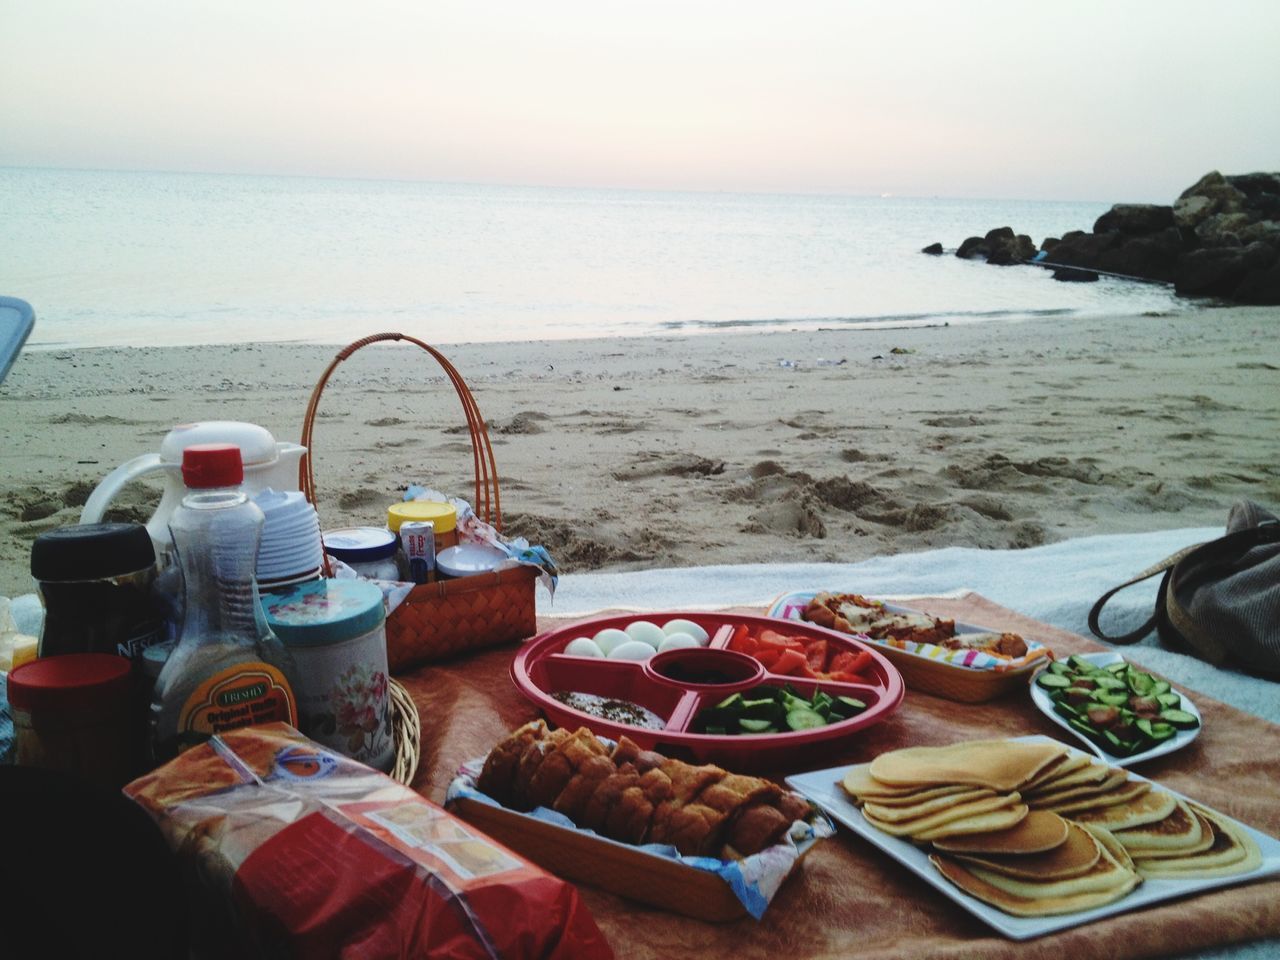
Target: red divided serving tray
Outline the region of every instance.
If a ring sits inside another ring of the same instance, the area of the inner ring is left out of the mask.
[[[544,633],[526,643],[512,662],[511,674],[515,685],[557,725],[572,728],[583,726],[612,739],[624,734],[643,748],[741,768],[799,763],[835,742],[885,718],[901,704],[905,689],[899,671],[876,649],[851,637],[835,637],[828,631],[802,623],[783,623],[765,616],[676,612],[627,614],[585,621]],[[694,718],[702,709],[718,703],[731,694],[763,686],[783,687],[788,684],[803,698],[821,690],[833,696],[848,696],[866,703],[866,709],[853,717],[813,729],[760,734],[723,735],[691,732]],[[801,638],[825,639],[830,646],[871,654],[872,661],[865,684],[771,674],[755,658],[726,648],[738,625],[745,625],[752,638],[767,630]],[[641,619],[661,626],[674,618],[694,622],[710,635],[707,646],[662,652],[642,661],[566,655],[563,649],[575,638],[590,637],[607,628],[623,629]],[[664,721],[662,730],[624,724],[575,709],[552,696],[558,692],[587,694],[626,701],[645,707]],[[703,677],[725,682],[690,682]]]

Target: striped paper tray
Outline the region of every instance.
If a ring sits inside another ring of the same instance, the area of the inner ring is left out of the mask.
[[[1011,661],[973,650],[949,650],[933,644],[922,644],[900,641],[880,641],[857,635],[860,639],[872,645],[897,667],[907,687],[954,701],[973,703],[984,702],[1011,691],[1024,688],[1033,674],[1052,654],[1045,645],[1026,636],[1028,655]],[[772,603],[768,616],[791,621],[803,621],[802,613],[819,591],[802,591],[785,594]],[[993,628],[956,622],[957,633],[991,632]],[[885,603],[884,608],[888,613],[919,614],[926,611]],[[828,630],[840,637],[850,636],[838,631]]]

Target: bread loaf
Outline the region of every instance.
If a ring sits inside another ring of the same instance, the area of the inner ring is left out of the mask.
[[[540,806],[557,810],[579,825],[625,843],[667,843],[685,855],[747,857],[780,841],[795,821],[809,816],[809,802],[762,778],[732,774],[714,765],[693,765],[642,749],[623,735],[612,751],[585,727],[574,732],[551,730],[539,719],[516,730],[490,750],[476,787],[506,807],[524,811]]]

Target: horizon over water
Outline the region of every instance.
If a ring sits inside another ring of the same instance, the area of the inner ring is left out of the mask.
[[[1121,281],[1064,285],[1034,266],[1002,268],[918,251],[936,240],[951,250],[965,238],[1005,224],[1039,241],[1072,229],[1088,229],[1109,203],[689,192],[489,185],[272,176],[0,168],[0,293],[31,301],[38,318],[28,349],[295,341],[336,344],[393,328],[435,343],[934,325],[1047,316],[1078,317],[1186,309],[1169,288]]]

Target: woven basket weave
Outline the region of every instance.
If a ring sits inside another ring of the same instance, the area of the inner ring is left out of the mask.
[[[407,689],[392,678],[389,683],[395,751],[394,761],[390,776],[398,782],[407,785],[411,784],[417,770],[420,757],[421,735],[420,716],[417,707]]]
[[[393,672],[485,647],[524,639],[536,633],[535,585],[538,571],[525,565],[513,569],[416,586],[387,619],[388,665]],[[314,388],[306,411],[301,442],[307,449],[299,465],[299,486],[311,504],[319,506],[313,470],[315,447],[314,426],[324,388],[339,365],[364,346],[385,341],[403,341],[420,347],[437,361],[454,386],[466,417],[472,448],[474,476],[474,506],[477,516],[501,531],[501,510],[496,465],[486,426],[470,390],[452,364],[438,350],[413,337],[399,333],[383,333],[361,338],[339,351]]]

